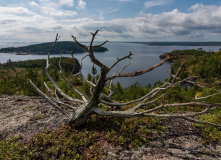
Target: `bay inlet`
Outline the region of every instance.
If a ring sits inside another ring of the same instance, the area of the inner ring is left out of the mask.
[[[171,45],[162,46],[156,45],[150,45],[139,43],[131,43],[113,42],[109,42],[104,47],[108,48],[109,51],[98,53],[95,52],[95,56],[101,61],[108,66],[110,66],[119,58],[129,54],[129,51],[133,53],[132,59],[127,59],[119,63],[116,73],[122,69],[125,66],[131,62],[132,64],[125,69],[123,73],[128,73],[145,69],[150,67],[161,61],[159,57],[160,55],[174,50],[195,49],[202,48],[203,50],[210,51],[208,50],[218,51],[221,47],[221,46],[181,46],[175,45],[177,46]],[[166,62],[165,64],[159,67],[154,70],[143,75],[137,77],[123,78],[118,78],[114,80],[114,83],[120,82],[122,86],[126,87],[131,85],[137,82],[143,86],[147,86],[149,84],[153,85],[156,81],[160,81],[164,82],[165,78],[169,78],[169,72],[172,62]],[[21,61],[33,59],[46,59],[48,55],[16,55],[16,53],[0,53],[0,63],[6,63],[9,59],[12,61]],[[91,73],[91,69],[93,64],[91,63],[89,58],[85,58],[83,62],[83,67],[82,72],[85,77],[90,73]],[[82,57],[83,57],[88,53],[74,53],[74,57],[80,61]],[[71,54],[63,54],[62,57],[71,57]],[[51,55],[51,57],[60,57],[60,55]],[[100,67],[97,67],[98,72]],[[110,74],[113,74],[113,70]],[[84,43],[87,45],[89,44]]]

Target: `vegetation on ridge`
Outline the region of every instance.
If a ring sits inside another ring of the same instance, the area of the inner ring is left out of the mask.
[[[210,87],[220,86],[221,84],[221,71],[220,73],[221,67],[221,51],[216,52],[212,51],[210,51],[206,52],[200,48],[197,50],[175,50],[169,53],[165,53],[171,55],[175,57],[175,59],[171,67],[171,73],[174,74],[181,64],[181,63],[185,61],[185,66],[182,70],[180,74],[180,79],[186,78],[190,76],[198,76],[198,83]],[[165,55],[165,54],[160,56],[162,59]]]

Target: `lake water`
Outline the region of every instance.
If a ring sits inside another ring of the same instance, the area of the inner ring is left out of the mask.
[[[109,42],[104,46],[110,50],[102,53],[95,53],[96,58],[98,59],[106,65],[110,66],[116,61],[117,57],[119,58],[129,54],[129,51],[133,53],[132,59],[127,59],[119,63],[116,73],[122,69],[126,65],[130,62],[133,63],[125,69],[123,73],[128,73],[142,70],[148,68],[161,61],[159,57],[160,55],[165,53],[170,52],[175,49],[194,49],[201,48],[207,51],[211,50],[218,51],[221,47],[221,46],[152,46],[144,44],[130,43],[113,43]],[[168,71],[170,70],[171,62],[166,62],[165,64],[159,67],[154,70],[143,75],[137,77],[123,78],[118,78],[114,80],[114,83],[119,82],[125,87],[133,84],[136,82],[140,83],[142,86],[146,86],[150,83],[152,85],[159,80],[163,81],[169,77]],[[20,61],[32,59],[46,59],[47,55],[16,55],[12,53],[0,53],[0,63],[4,63],[10,59],[13,61]],[[86,77],[88,73],[91,73],[92,64],[87,56],[83,62],[83,68],[82,72]],[[74,57],[80,61],[82,57],[84,57],[87,53],[80,54],[75,52]],[[61,55],[53,55],[50,57],[58,57]],[[62,56],[70,57],[69,53]],[[111,75],[113,74],[113,70],[110,74]],[[97,70],[99,69],[97,66]]]

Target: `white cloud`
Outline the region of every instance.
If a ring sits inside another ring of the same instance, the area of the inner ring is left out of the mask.
[[[172,11],[154,15],[141,13],[142,15],[141,17],[125,19],[117,19],[109,21],[93,21],[86,23],[81,23],[80,25],[76,25],[76,28],[81,31],[79,34],[86,32],[92,31],[98,29],[102,31],[99,35],[109,38],[113,40],[143,40],[147,41],[154,40],[162,40],[164,39],[173,41],[178,40],[178,41],[187,40],[211,40],[220,39],[221,31],[221,7],[213,6],[202,6],[197,10],[192,11],[194,12],[188,13],[183,13],[176,9]]]
[[[82,1],[84,0],[79,0],[78,3],[79,10],[80,9],[86,9],[86,2]]]
[[[32,14],[31,10],[30,12],[29,9],[22,7],[1,7],[0,5],[0,13],[11,14]]]
[[[60,4],[63,5],[70,6],[68,7],[73,7],[74,5],[74,0],[60,0]]]
[[[31,9],[36,12],[34,13],[37,14],[43,14],[43,16],[52,17],[62,17],[64,18],[69,17],[73,17],[79,14],[75,11],[71,10],[67,10],[63,9],[63,5],[64,6],[72,7],[74,4],[74,0],[59,0],[59,2],[57,2],[50,0],[45,0],[47,1],[40,0],[40,2],[38,5],[37,3],[33,1],[29,3],[31,5]]]
[[[77,12],[71,11],[51,11],[50,14],[52,16],[65,17],[72,17],[77,15]]]
[[[31,6],[38,7],[39,6],[36,2],[32,1],[29,3]]]
[[[195,11],[205,6],[201,3],[202,4],[196,4],[190,7],[189,10],[191,10]]]
[[[42,11],[44,14],[54,17],[53,16],[57,17],[55,16],[60,17],[64,17],[62,18],[67,17],[72,17],[77,15],[77,12],[73,11],[65,10],[61,10],[60,8],[60,10],[56,8],[52,8],[44,7],[43,6]]]
[[[90,34],[88,33],[100,30],[97,40],[105,40],[107,39],[111,41],[117,40],[138,41],[168,40],[168,41],[203,40],[207,41],[212,40],[220,40],[221,34],[221,6],[207,5],[196,4],[190,8],[189,13],[184,13],[176,9],[169,12],[165,12],[158,14],[147,14],[141,11],[139,17],[134,18],[106,20],[106,22],[103,18],[104,11],[99,11],[100,15],[100,20],[89,18],[75,18],[77,12],[63,9],[58,6],[53,8],[47,5],[43,5],[39,2],[39,7],[40,12],[22,7],[0,7],[0,23],[1,29],[0,31],[1,41],[7,39],[13,41],[19,40],[24,41],[52,41],[57,32],[62,36],[60,40],[71,40],[70,35],[75,34],[79,40],[89,40]]]
[[[165,5],[172,2],[171,0],[151,0],[144,3],[145,8],[151,8],[152,7]]]

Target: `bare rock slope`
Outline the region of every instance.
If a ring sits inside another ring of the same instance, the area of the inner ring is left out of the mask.
[[[16,96],[12,96],[0,95],[0,128],[1,138],[5,139],[13,135],[21,135],[25,141],[29,140],[31,138],[36,134],[41,133],[44,129],[48,128],[53,130],[54,129],[58,128],[63,124],[65,123],[65,117],[61,115],[61,113],[55,109],[43,99],[39,97]]]
[[[150,159],[165,160],[169,159],[176,160],[184,159],[203,160],[221,160],[221,144],[210,143],[202,144],[203,138],[199,129],[195,128],[192,124],[184,120],[178,119],[174,120],[168,119],[163,122],[163,124],[167,129],[167,133],[160,137],[154,137],[150,143],[143,146],[136,150],[126,150],[122,148],[111,147],[108,143],[103,145],[104,151],[104,155],[103,159],[135,159],[139,160],[143,159],[146,160]],[[45,128],[54,129],[59,129],[59,127],[67,121],[66,117],[62,116],[60,112],[55,109],[43,99],[39,97],[14,96],[0,95],[0,139],[6,139],[13,135],[21,135],[23,138],[23,142],[26,142],[36,134],[41,133]]]

